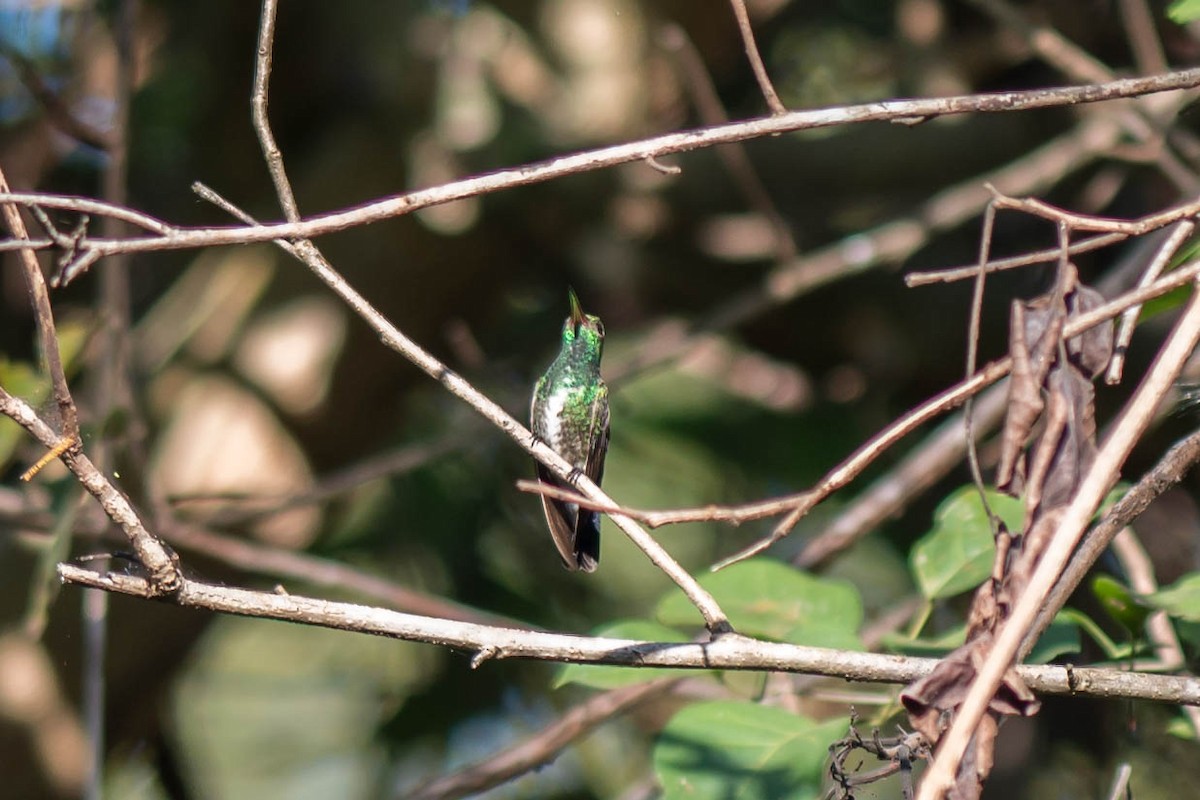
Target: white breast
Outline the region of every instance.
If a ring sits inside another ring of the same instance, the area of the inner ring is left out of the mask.
[[[544,439],[552,449],[559,451],[561,445],[562,427],[561,422],[563,409],[567,398],[567,392],[561,391],[550,395],[547,402],[547,417],[544,422],[545,426]]]

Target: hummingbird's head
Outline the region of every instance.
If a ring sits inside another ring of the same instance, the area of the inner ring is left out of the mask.
[[[598,358],[603,349],[604,329],[602,322],[597,316],[585,314],[574,291],[569,288],[570,313],[564,323],[563,332],[563,350],[580,350],[592,353]]]

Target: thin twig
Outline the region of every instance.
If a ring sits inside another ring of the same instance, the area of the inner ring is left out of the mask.
[[[974,264],[968,266],[908,273],[905,277],[905,286],[912,288],[931,284],[948,283],[974,278],[978,271],[978,266]],[[1061,256],[1061,248],[1057,246],[1021,255],[990,261],[986,270],[989,275],[1001,271],[1054,261]],[[1068,254],[1072,256],[1100,249],[1123,241],[1128,238],[1126,235],[1109,233],[1078,240],[1070,245]]]
[[[664,26],[659,37],[660,42],[675,58],[683,83],[702,122],[707,126],[726,123],[729,118],[700,54],[682,27],[673,23]],[[738,142],[716,148],[716,153],[751,208],[770,223],[775,234],[776,258],[782,261],[794,257],[798,250],[790,228],[776,207],[751,161],[744,145]]]
[[[281,152],[272,133],[267,112],[268,106],[269,82],[272,64],[275,22],[277,9],[277,0],[264,0],[261,14],[251,102],[253,127],[259,140],[264,157],[286,220],[294,223],[300,220],[299,211],[290,182],[287,177]]]
[[[838,511],[836,517],[817,535],[807,541],[792,561],[797,567],[812,569],[848,547],[887,520],[893,518],[923,492],[959,465],[966,448],[968,434],[964,422],[964,413],[960,413],[940,425],[898,462],[894,467]],[[974,403],[971,435],[977,439],[981,438],[1001,421],[1007,406],[1007,385],[1001,384],[986,390]]]
[[[1200,200],[1192,200],[1164,210],[1133,220],[1127,220],[1083,214],[1066,210],[1032,197],[1014,197],[1001,193],[993,187],[987,187],[994,193],[996,207],[1020,211],[1057,224],[1066,224],[1074,230],[1123,234],[1128,237],[1140,236],[1184,219],[1200,214]]]
[[[309,242],[294,243],[280,240],[275,243],[304,263],[336,294],[376,331],[384,345],[401,354],[503,431],[528,452],[592,500],[614,506],[612,500],[585,476],[581,476],[556,452],[535,437],[504,410],[406,336],[343,279]],[[701,613],[711,631],[718,633],[729,629],[728,619],[714,599],[651,537],[626,515],[614,514],[610,518],[643,552],[679,586]],[[252,219],[207,187],[196,185],[196,190],[202,196],[244,220]]]
[[[29,248],[18,251],[22,269],[38,329],[40,343],[58,412],[59,423],[62,429],[61,439],[79,440],[78,416],[64,372],[53,315],[46,283],[35,255]],[[16,205],[4,204],[1,209],[7,226],[14,238],[19,241],[28,240],[28,232]],[[5,175],[0,168],[0,193],[9,193],[9,188]],[[47,445],[52,448],[58,444],[57,440]]]
[[[937,757],[922,783],[918,800],[931,800],[942,797],[953,784],[965,751],[1005,672],[1011,667],[1020,644],[1076,547],[1092,514],[1118,477],[1121,465],[1145,428],[1200,338],[1200,292],[1195,290],[1179,322],[1102,446],[1062,518],[1025,591],[998,632],[994,644],[939,747]]]
[[[981,321],[988,263],[990,256],[996,209],[995,203],[989,203],[985,211],[980,239],[977,275],[974,282],[969,314],[965,371],[965,380],[974,375],[977,363]],[[990,506],[979,460],[975,436],[973,431],[974,417],[973,396],[966,399],[962,415],[965,434],[965,447],[970,473],[984,511],[995,535],[997,532],[997,519]]]
[[[786,114],[787,110],[779,98],[760,55],[744,0],[730,0],[735,15],[745,51],[761,91],[768,106],[775,115]]]
[[[103,217],[112,217],[129,223],[161,237],[171,237],[187,229],[180,229],[150,215],[122,206],[99,200],[84,197],[26,192],[11,192],[6,189],[0,196],[0,203],[14,203],[29,208],[55,209]],[[55,235],[59,231],[49,231],[51,244],[40,248],[43,239],[29,244],[36,249],[47,249],[52,246],[64,246]],[[10,246],[5,249],[18,249]]]
[[[1168,236],[1161,244],[1154,257],[1144,270],[1137,283],[1139,287],[1148,285],[1158,278],[1178,250],[1191,235],[1195,229],[1195,222],[1191,220],[1183,220],[1173,225]],[[1135,325],[1142,306],[1138,305],[1130,308],[1122,314],[1113,347],[1113,355],[1105,375],[1105,383],[1114,385],[1120,382],[1129,345],[1132,339]]]

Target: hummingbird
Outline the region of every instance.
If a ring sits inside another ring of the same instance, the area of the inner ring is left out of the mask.
[[[608,390],[599,373],[604,341],[604,328],[598,317],[584,313],[573,290],[569,290],[570,313],[563,324],[560,353],[536,384],[531,405],[531,429],[534,434],[597,485],[601,482],[610,435]],[[580,508],[577,504],[542,497],[543,509],[552,538],[566,569],[592,572],[597,568],[600,552],[600,512]],[[539,461],[536,468],[539,483],[566,488],[570,488]]]

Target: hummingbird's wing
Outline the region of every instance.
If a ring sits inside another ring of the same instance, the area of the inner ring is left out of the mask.
[[[561,500],[553,500],[542,495],[540,509],[546,513],[546,527],[550,529],[550,536],[558,550],[559,558],[563,558],[563,565],[569,570],[583,570],[589,572],[595,569],[595,563],[590,570],[581,563],[575,552],[575,526],[580,516],[580,507],[572,503],[565,503]],[[538,480],[542,483],[570,490],[570,485],[561,481],[543,464],[538,462]]]
[[[594,571],[598,565],[600,554],[600,534],[601,514],[597,511],[577,508],[577,516],[574,531],[574,546],[575,556],[580,569],[589,572]],[[610,439],[609,411],[606,388],[602,383],[595,407],[598,434],[595,438],[585,466],[584,472],[593,483],[600,485],[603,476],[604,464]]]

